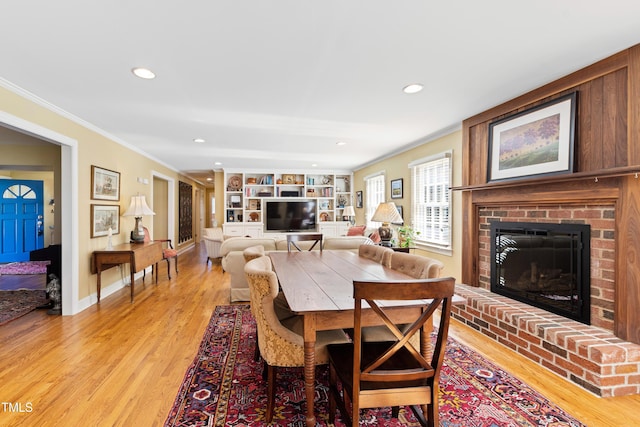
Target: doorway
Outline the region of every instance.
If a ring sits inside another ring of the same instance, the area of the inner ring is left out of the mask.
[[[44,247],[44,220],[43,181],[4,179],[0,181],[0,263],[23,261],[28,260],[30,252]]]

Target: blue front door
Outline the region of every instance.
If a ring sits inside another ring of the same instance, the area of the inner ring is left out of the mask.
[[[30,251],[44,247],[43,188],[43,182],[30,180],[0,180],[0,263],[28,260]]]

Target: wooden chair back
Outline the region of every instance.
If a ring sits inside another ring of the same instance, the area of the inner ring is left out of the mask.
[[[398,282],[354,281],[354,335],[352,347],[344,346],[330,346],[331,376],[340,379],[352,405],[352,411],[347,411],[344,401],[340,402],[340,409],[348,424],[358,425],[359,408],[412,406],[415,414],[424,425],[438,426],[438,383],[446,346],[455,282],[454,278],[441,278]],[[407,329],[401,330],[393,320],[393,308],[388,308],[390,300],[426,300]],[[365,313],[369,316],[375,315],[394,337],[395,341],[366,342],[361,339]],[[429,351],[429,338],[425,332],[431,329],[426,322],[431,322],[437,308],[442,309],[433,351]],[[416,334],[420,335],[420,348],[415,348],[410,339]],[[339,399],[337,388],[332,380],[332,399]],[[340,366],[345,359],[353,363],[348,368]],[[335,402],[329,408],[335,412]],[[416,405],[421,405],[424,409],[418,409]],[[384,306],[377,301],[385,301]],[[363,312],[363,308],[372,308]]]
[[[319,245],[319,249],[322,253],[323,241],[323,233],[314,233],[310,234],[287,234],[287,250],[291,253],[291,246],[295,247],[298,251],[302,251],[301,247],[296,242],[309,241],[313,241],[314,243],[310,245],[308,249],[309,251],[313,250],[316,245]]]

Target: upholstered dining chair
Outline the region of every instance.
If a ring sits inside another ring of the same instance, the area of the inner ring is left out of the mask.
[[[392,252],[389,262],[389,267],[394,270],[401,272],[415,279],[428,279],[440,277],[444,265],[440,261],[430,258],[408,253],[396,252]],[[393,336],[385,326],[371,326],[363,329],[363,339],[366,341],[382,341],[388,339],[393,339]],[[401,329],[406,328],[406,325],[398,325]],[[417,342],[414,336],[414,346]]]
[[[273,416],[275,403],[277,367],[304,367],[304,356],[302,330],[302,319],[300,315],[286,326],[279,320],[274,307],[274,300],[278,293],[278,279],[272,268],[270,257],[263,256],[249,261],[245,266],[245,272],[250,289],[250,296],[252,308],[256,321],[260,353],[265,362],[267,373],[268,394],[266,416],[266,422],[271,423]],[[317,365],[328,363],[327,345],[333,343],[344,343],[349,341],[346,335],[340,330],[318,332],[315,347],[315,360]]]
[[[299,246],[298,242],[309,241],[309,242],[313,241],[313,243],[307,248],[309,251],[313,250],[315,246],[319,244],[319,249],[322,253],[323,245],[323,235],[320,233],[314,233],[310,234],[287,234],[287,248],[290,253],[291,251],[291,246],[292,246],[299,251],[302,251],[301,245]]]
[[[147,227],[143,227],[145,237],[143,242],[148,242],[153,241],[162,242],[163,246],[163,258],[167,263],[167,268],[168,278],[171,279],[170,266],[170,259],[175,258],[175,264],[174,264],[176,275],[178,272],[178,252],[173,248],[171,239],[153,239],[152,241],[149,231]]]
[[[386,267],[390,267],[391,256],[394,252],[392,248],[376,245],[359,245],[358,252],[359,256],[372,260],[381,264]]]
[[[354,281],[354,339],[352,343],[332,344],[327,347],[330,363],[329,423],[334,423],[337,406],[340,410],[346,425],[358,426],[360,408],[410,406],[422,426],[435,427],[439,426],[438,407],[438,385],[447,339],[455,282],[452,278],[394,282],[366,281]],[[391,300],[408,300],[421,299],[430,300],[416,315],[416,319],[406,331],[399,330],[388,317],[385,307],[377,304],[376,300],[385,300],[385,305]],[[364,300],[374,314],[378,316],[393,337],[394,341],[366,342],[362,340],[362,310]],[[417,348],[411,343],[412,337],[423,335],[425,323],[432,321],[432,317],[437,308],[442,308],[434,349],[429,358],[425,348]],[[351,412],[347,409],[351,401]]]

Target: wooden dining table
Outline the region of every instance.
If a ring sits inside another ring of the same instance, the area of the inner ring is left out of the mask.
[[[297,314],[303,316],[304,360],[304,377],[307,408],[306,421],[307,426],[315,426],[314,398],[315,394],[315,344],[317,331],[354,327],[354,317],[353,280],[380,280],[384,281],[409,280],[413,278],[349,251],[340,250],[336,251],[326,250],[325,251],[281,252],[276,251],[269,254],[282,290],[291,310]],[[397,301],[380,302],[381,306],[386,306],[391,319],[398,323],[413,322],[417,317],[417,313],[427,303],[423,300],[401,302]],[[372,312],[364,309],[362,321],[365,326],[381,324],[379,317]],[[421,337],[421,353],[426,354],[430,348],[428,330]]]

